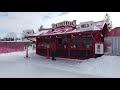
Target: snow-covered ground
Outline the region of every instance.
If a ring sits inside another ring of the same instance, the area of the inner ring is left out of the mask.
[[[46,57],[40,56],[35,54],[35,50],[33,50],[29,49],[29,57],[31,58],[26,59],[25,56],[26,51],[20,52],[16,52],[4,54],[0,54],[0,77],[11,78],[31,78],[105,78],[103,77],[108,78],[106,77],[111,78],[109,77],[113,78],[120,77],[120,56],[105,56],[105,55],[101,57],[95,59],[93,58],[84,61],[67,59],[59,58],[58,57],[56,61],[52,61],[51,59],[46,59]]]

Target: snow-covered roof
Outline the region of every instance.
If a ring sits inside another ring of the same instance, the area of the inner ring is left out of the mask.
[[[18,40],[16,41],[0,41],[1,42],[32,42],[30,41],[26,41],[28,40],[22,41],[23,40]]]
[[[24,40],[17,40],[17,42],[33,42],[27,39],[22,39]]]
[[[44,34],[48,32],[48,30],[43,30],[41,31],[39,33],[39,31],[35,34],[32,36],[36,36]]]
[[[97,21],[99,22],[94,22],[94,30],[99,30],[103,29],[104,25],[105,25],[105,21]]]
[[[78,25],[77,24],[76,29],[72,27],[58,28],[53,31],[52,32],[52,28],[47,29],[40,31],[33,35],[31,36],[39,36],[42,35],[40,36],[49,35],[55,35],[59,34],[72,33],[80,32],[89,31],[87,30],[81,30],[80,25]],[[94,24],[93,30],[88,30],[91,31],[102,30],[105,24],[105,21],[99,21],[97,22],[93,22]]]

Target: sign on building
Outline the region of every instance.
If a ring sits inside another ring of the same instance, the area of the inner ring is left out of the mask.
[[[104,48],[103,43],[96,43],[95,46],[95,54],[104,54]]]
[[[56,28],[69,26],[70,27],[76,27],[76,20],[72,20],[74,21],[65,21],[54,24],[53,22],[52,27],[54,30]]]
[[[83,31],[94,30],[94,22],[93,21],[90,21],[86,22],[81,22],[80,25],[80,30]]]

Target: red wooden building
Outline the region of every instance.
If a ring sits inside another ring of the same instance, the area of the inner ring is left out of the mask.
[[[94,22],[92,21],[80,23],[80,25],[78,25],[76,24],[76,20],[72,20],[74,21],[66,21],[55,24],[52,24],[52,28],[48,28],[44,29],[42,26],[40,30],[39,28],[39,34],[37,35],[27,37],[27,38],[31,38],[35,37],[36,39],[36,54],[44,56],[48,55],[47,54],[47,47],[46,49],[47,44],[50,44],[53,39],[55,40],[57,48],[56,49],[56,57],[68,58],[77,59],[85,59],[100,56],[98,55],[103,55],[104,51],[103,52],[104,47],[103,42],[104,44],[104,37],[107,32],[108,34],[108,29],[107,24],[103,21]]]

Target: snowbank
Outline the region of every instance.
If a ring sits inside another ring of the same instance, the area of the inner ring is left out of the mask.
[[[78,67],[80,68],[80,72],[93,75],[96,75],[108,77],[120,77],[120,56],[105,56],[104,54],[104,56],[94,59],[92,58],[87,61],[80,63],[80,65]]]

